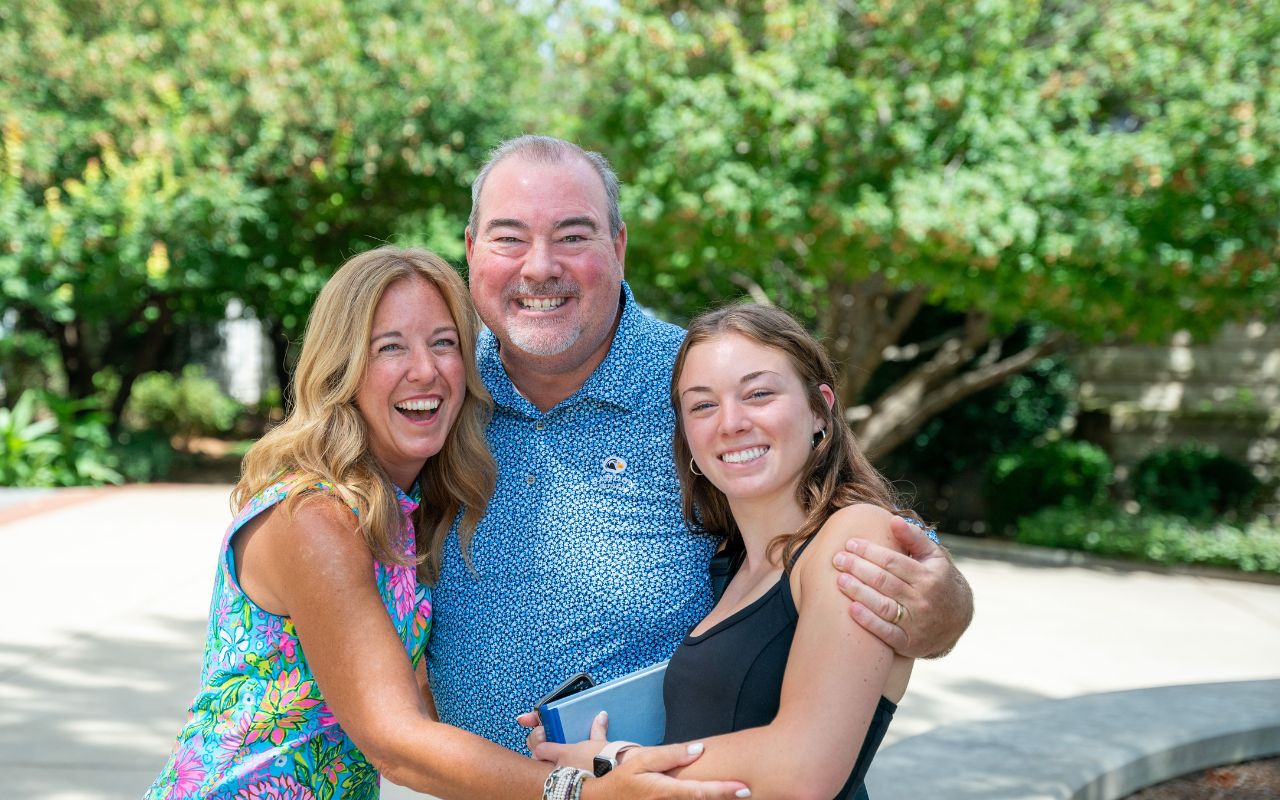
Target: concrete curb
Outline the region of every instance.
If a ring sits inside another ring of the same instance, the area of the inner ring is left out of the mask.
[[[1200,769],[1280,754],[1280,679],[1176,686],[1096,694],[1020,706],[1003,719],[946,726],[890,746],[877,756],[872,775],[882,779],[868,782],[869,794],[877,800],[910,800],[940,796],[952,800],[1116,800],[1147,786]]]
[[[1036,566],[1096,568],[1132,572],[1141,571],[1167,575],[1180,575],[1230,580],[1269,585],[1280,585],[1280,574],[1243,571],[1225,568],[1188,565],[1167,565],[1150,562],[1098,556],[1086,552],[1024,544],[1005,540],[987,539],[943,534],[941,540],[948,550],[957,555],[973,558],[985,558]]]

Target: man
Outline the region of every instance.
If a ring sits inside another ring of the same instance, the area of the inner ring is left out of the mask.
[[[669,657],[684,634],[712,608],[707,566],[716,542],[686,529],[670,454],[674,415],[667,398],[672,361],[684,332],[643,314],[623,278],[627,233],[618,210],[618,181],[603,157],[561,140],[526,135],[502,144],[480,171],[472,188],[472,211],[465,235],[472,296],[487,327],[478,349],[479,368],[497,406],[487,434],[500,471],[495,495],[471,542],[459,542],[456,528],[446,543],[427,661],[440,718],[517,750],[523,749],[526,731],[514,721],[540,696],[580,669],[604,681]],[[841,559],[841,584],[856,620],[904,655],[927,657],[949,650],[967,625],[973,611],[970,591],[941,548],[904,525],[896,532],[913,559],[855,540]]]

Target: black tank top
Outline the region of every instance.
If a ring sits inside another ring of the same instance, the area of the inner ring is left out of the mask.
[[[664,680],[664,702],[666,709],[665,743],[690,741],[771,723],[778,711],[782,681],[798,616],[787,577],[786,573],[762,596],[699,636],[687,635],[670,660]],[[866,798],[862,783],[896,709],[896,704],[881,696],[849,778],[835,800]]]

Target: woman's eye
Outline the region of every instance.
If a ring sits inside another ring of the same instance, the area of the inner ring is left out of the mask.
[[[769,397],[774,393],[770,390],[764,389],[757,389],[749,394],[749,399],[759,399]]]
[[[709,402],[701,402],[693,404],[690,408],[691,413],[697,412],[711,408],[713,404]]]
[[[378,353],[391,352],[401,349],[402,345],[395,343],[382,344],[378,349]]]
[[[435,340],[432,344],[433,347],[442,348],[451,348],[457,345],[457,342],[451,338],[446,337]]]

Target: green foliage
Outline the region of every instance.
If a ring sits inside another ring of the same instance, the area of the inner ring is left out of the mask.
[[[610,154],[628,190],[623,197],[630,234],[629,275],[642,299],[683,317],[724,298],[762,294],[804,315],[827,340],[851,390],[845,405],[868,404],[871,417],[858,430],[864,445],[881,452],[910,437],[945,407],[1025,368],[1040,354],[1001,341],[1016,326],[1033,322],[1085,341],[1117,336],[1161,339],[1176,328],[1211,334],[1226,320],[1278,306],[1280,265],[1276,258],[1280,212],[1280,72],[1274,68],[1280,5],[1236,0],[1125,0],[1103,3],[1008,0],[968,3],[801,0],[784,3],[745,0],[717,3],[629,0],[617,4],[606,22],[583,1],[575,35],[563,37],[558,54],[584,87],[579,137]],[[905,339],[902,324],[921,300],[965,314],[965,324],[936,340]],[[885,359],[912,359],[914,377],[864,397],[864,383]]]
[[[222,392],[216,381],[208,377],[200,366],[188,365],[179,376],[163,372],[148,373],[139,378],[134,387],[125,417],[133,429],[150,430],[183,437],[227,433],[233,428],[243,409],[239,403]]]
[[[1219,523],[1206,527],[1178,516],[1148,513],[1131,514],[1114,508],[1095,509],[1053,508],[1019,519],[1016,539],[1023,543],[1087,551],[1095,554],[1139,559],[1167,564],[1184,564],[1227,567],[1248,571],[1280,573],[1280,528],[1262,518],[1246,525]]]
[[[0,408],[0,486],[26,486],[35,487],[114,483],[120,483],[124,477],[115,469],[117,463],[113,455],[111,438],[101,414],[95,413],[88,402],[71,400],[29,390],[21,395],[12,408]],[[40,400],[44,403],[45,416],[40,416]]]
[[[80,398],[93,393],[92,376],[108,364],[121,365],[121,383],[109,411],[120,413],[136,376],[161,367],[175,330],[218,319],[230,298],[239,298],[270,326],[274,342],[296,339],[318,288],[345,257],[389,239],[437,246],[456,257],[469,200],[466,186],[488,148],[545,108],[535,90],[541,68],[539,3],[483,0],[477,5],[411,0],[294,0],[281,4],[216,4],[155,0],[90,5],[68,0],[15,0],[0,10],[0,241],[0,287],[18,330],[36,332],[58,344],[67,391]]]
[[[968,397],[930,419],[909,441],[892,453],[892,462],[896,470],[944,481],[959,472],[983,468],[994,454],[1021,448],[1058,429],[1074,409],[1077,384],[1075,376],[1064,358],[1052,357],[1039,360],[1024,372],[1013,376],[1001,384]]]
[[[1215,448],[1194,442],[1189,442],[1173,447],[1154,451],[1138,462],[1129,476],[1128,483],[1134,499],[1144,506],[1196,519],[1225,514],[1243,515],[1250,511],[1261,493],[1262,485],[1245,464],[1218,452]]]
[[[1023,448],[997,456],[989,465],[984,487],[989,519],[995,532],[1001,534],[1018,519],[1041,509],[1059,506],[1086,508],[1100,503],[1105,497],[1113,475],[1112,463],[1104,451],[1090,443],[1062,440],[1058,440]]]

